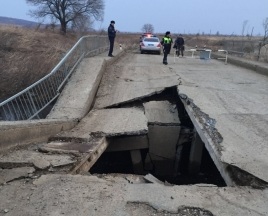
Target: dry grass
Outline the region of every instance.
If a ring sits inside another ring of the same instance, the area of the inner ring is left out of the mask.
[[[38,80],[50,72],[51,70],[74,44],[79,40],[77,36],[69,34],[65,36],[61,35],[57,32],[53,32],[50,30],[38,30],[7,26],[0,26],[0,101],[9,97],[17,93]],[[228,36],[214,36],[192,35],[185,35],[184,37],[186,45],[189,48],[197,46],[197,47],[201,48],[205,46],[213,50],[225,49],[226,41],[233,44],[237,41],[241,42],[241,38],[238,37],[232,38]],[[139,49],[139,39],[141,35],[138,33],[126,34],[118,32],[115,42],[116,42],[117,48],[120,43],[124,48],[133,49]],[[262,59],[268,61],[268,48],[262,51],[265,55]],[[107,32],[96,33],[102,35],[107,35]],[[164,35],[158,35],[160,39]],[[249,53],[248,58],[253,57]],[[174,40],[177,35],[173,35]]]
[[[9,26],[0,26],[0,95],[0,99],[4,99],[13,95],[35,82],[50,72],[51,70],[75,43],[77,39],[73,36],[63,36],[57,33],[54,33],[47,30],[39,31],[34,31],[36,30]]]

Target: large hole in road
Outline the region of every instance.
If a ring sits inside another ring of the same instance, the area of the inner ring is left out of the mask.
[[[167,181],[172,184],[180,185],[199,184],[211,184],[219,186],[226,186],[225,182],[214,163],[194,127],[178,95],[176,87],[166,88],[162,93],[157,94],[128,103],[122,104],[112,108],[135,107],[140,107],[144,109],[145,113],[151,111],[155,108],[170,106],[173,110],[169,113],[172,115],[176,114],[179,120],[179,124],[164,123],[162,124],[150,122],[148,126],[149,130],[147,135],[143,136],[126,136],[109,138],[109,146],[90,170],[90,174],[110,174],[112,173],[145,175],[150,173],[163,182]]]
[[[155,174],[155,170],[146,171],[139,173],[134,172],[130,151],[110,152],[105,152],[99,159],[91,169],[90,172],[92,174],[109,174],[113,173],[124,174],[136,174],[145,175],[150,173],[160,180],[164,182],[166,181],[172,184],[180,185],[201,184],[212,184],[221,187],[227,186],[224,181],[212,160],[209,154],[205,148],[203,150],[203,155],[199,173],[194,174],[190,174],[188,170],[189,160],[189,154],[190,150],[188,147],[184,147],[180,167],[179,166],[180,172],[175,175],[171,172],[169,175],[165,175]],[[143,156],[149,151],[143,151]],[[144,163],[145,158],[144,156],[143,163]],[[169,167],[166,168],[169,169]]]

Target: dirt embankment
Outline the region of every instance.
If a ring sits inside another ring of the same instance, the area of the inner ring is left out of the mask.
[[[41,30],[37,31],[33,29],[28,29],[9,26],[0,26],[0,101],[5,99],[17,93],[38,80],[50,72],[51,70],[75,43],[78,39],[72,35],[63,36],[56,32],[51,32],[47,30]]]

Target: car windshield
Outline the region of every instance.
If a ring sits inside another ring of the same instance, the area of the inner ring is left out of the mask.
[[[157,38],[144,38],[144,41],[147,42],[159,42],[159,39]]]

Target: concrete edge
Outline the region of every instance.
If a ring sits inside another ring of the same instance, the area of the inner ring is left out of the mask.
[[[98,89],[104,73],[108,65],[113,63],[123,56],[125,53],[124,49],[123,51],[121,51],[114,57],[107,60],[108,59],[104,59],[103,63],[101,67],[101,69],[94,85],[93,90],[90,94],[88,99],[84,107],[85,108],[81,115],[80,117],[79,115],[79,119],[81,119],[86,116],[89,111],[90,111],[93,106]]]
[[[88,112],[90,109],[94,100],[99,84],[102,78],[104,72],[106,68],[106,64],[107,64],[105,59],[104,58],[100,67],[100,71],[98,71],[96,76],[93,82],[92,83],[92,87],[89,91],[87,97],[87,98],[79,107],[76,103],[76,107],[71,107],[67,110],[70,110],[72,114],[72,118],[82,119]],[[70,89],[74,86],[67,84],[57,100],[55,104],[46,118],[49,119],[70,119],[68,116],[64,117],[66,116],[57,117],[58,114],[62,112],[64,113],[66,111],[66,108],[59,105],[61,100],[64,100],[66,97],[64,93],[66,89]],[[73,77],[72,75],[71,80]]]
[[[228,55],[227,64],[229,63],[234,65],[242,67],[256,72],[263,75],[268,76],[268,64],[267,67],[260,65],[257,61],[255,65],[254,62],[245,60],[246,59],[241,59],[233,57]],[[212,56],[214,59],[221,58],[225,57],[225,55],[223,55],[212,53]],[[223,59],[222,61],[224,61]]]
[[[196,130],[204,144],[212,159],[217,168],[225,182],[227,186],[237,186],[236,182],[233,179],[232,175],[227,171],[228,166],[229,165],[221,161],[221,148],[219,144],[217,145],[209,133],[209,129],[204,126],[204,123],[200,122],[198,113],[198,109],[199,109],[197,105],[195,105],[192,99],[188,98],[188,96],[179,90],[179,86],[178,85],[177,91],[180,97],[180,99],[184,106],[186,111],[188,114]]]
[[[7,122],[5,121],[0,123],[0,153],[16,146],[21,146],[36,142],[46,142],[50,136],[54,135],[62,131],[71,129],[78,123],[77,119],[61,120],[53,120],[44,119],[40,120],[20,121]]]
[[[99,83],[100,83],[105,70],[108,64],[112,64],[122,56],[124,55],[125,51],[123,50],[118,53],[114,58],[109,58],[108,60],[104,57],[103,65],[102,65],[100,73],[101,75],[99,80],[98,78],[98,84],[94,89],[92,94],[93,98],[92,100],[87,100],[86,109],[83,113],[78,119],[67,119],[63,118],[51,119],[33,120],[19,121],[0,121],[0,153],[14,147],[18,146],[25,145],[36,142],[47,142],[48,138],[59,133],[59,132],[69,130],[73,128],[78,124],[79,120],[83,118],[87,113],[91,107],[98,89]]]
[[[94,101],[96,95],[101,81],[104,73],[106,69],[107,65],[114,63],[117,60],[126,52],[124,51],[120,51],[116,56],[112,58],[108,57],[103,57],[102,65],[100,65],[100,70],[97,75],[92,85],[92,89],[90,89],[87,100],[85,102],[81,107],[76,107],[70,108],[74,114],[73,113],[73,117],[81,120],[89,112],[93,105]],[[54,115],[54,109],[52,108],[51,112],[48,114],[47,119],[68,119],[70,118],[62,117],[58,118],[55,116],[57,112]],[[61,110],[61,108],[64,112],[64,107],[57,106],[57,110]],[[59,98],[56,100],[58,101],[63,97],[62,93]],[[96,56],[92,57],[93,58],[98,56]],[[53,106],[57,105],[57,101],[56,104]],[[67,86],[65,88],[69,86],[67,84]]]
[[[97,80],[97,84],[92,93],[92,95],[93,99],[87,101],[87,109],[80,118],[81,119],[86,116],[86,114],[90,111],[93,106],[98,89],[104,73],[106,69],[109,64],[112,64],[122,57],[126,52],[125,50],[121,50],[123,51],[119,51],[113,58],[109,57],[109,59],[105,58],[104,59],[103,66],[102,64],[101,70],[99,74],[100,74],[100,78]]]

